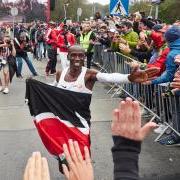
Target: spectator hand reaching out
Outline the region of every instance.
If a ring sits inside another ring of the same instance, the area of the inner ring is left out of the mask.
[[[85,154],[85,158],[84,160],[82,155],[77,141],[75,141],[69,140],[69,150],[68,147],[65,143],[63,146],[65,156],[68,163],[68,168],[65,164],[61,165],[63,166],[63,171],[67,180],[93,180],[94,178],[93,169],[89,152],[88,148],[85,145],[84,150]]]
[[[131,49],[130,49],[128,44],[126,44],[120,43],[119,45],[119,49],[123,52],[121,53],[128,54],[131,52]]]
[[[177,71],[175,75],[175,78],[174,78],[172,83],[170,85],[172,86],[170,87],[177,88],[180,90],[180,71]]]
[[[113,114],[112,129],[112,133],[114,136],[118,136],[125,137],[125,138],[137,141],[143,141],[144,139],[153,129],[158,127],[158,125],[157,124],[153,122],[149,122],[142,127],[141,126],[141,113],[139,103],[136,101],[132,101],[132,99],[130,98],[126,98],[126,100],[119,103],[119,107],[118,108],[114,110]]]
[[[49,172],[48,163],[46,158],[42,157],[41,156],[40,152],[33,152],[32,156],[29,158],[25,169],[24,176],[24,180],[50,180],[50,176]]]

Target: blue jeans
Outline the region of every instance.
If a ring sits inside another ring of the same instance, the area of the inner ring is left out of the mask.
[[[31,61],[30,60],[28,56],[24,56],[26,57],[16,57],[17,65],[17,71],[18,73],[16,74],[21,75],[22,70],[23,60],[24,59],[29,69],[33,75],[36,75],[37,74],[33,66]]]
[[[43,56],[44,51],[44,47],[43,42],[38,42],[37,47],[37,57],[41,59]]]

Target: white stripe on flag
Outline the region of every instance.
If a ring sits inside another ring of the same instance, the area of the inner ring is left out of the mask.
[[[41,121],[52,118],[56,118],[57,119],[68,127],[75,127],[71,122],[65,120],[61,120],[59,117],[54,115],[53,113],[49,112],[44,112],[46,113],[42,113],[36,116],[35,117],[35,121],[38,123]],[[89,127],[87,123],[86,125],[87,121],[86,123],[84,121],[86,120],[83,118],[78,114],[79,115],[78,118],[80,118],[81,123],[85,126],[84,128],[76,127],[76,128],[82,132],[83,134],[88,135],[89,133]]]

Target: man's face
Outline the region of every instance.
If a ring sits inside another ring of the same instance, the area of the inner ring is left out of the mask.
[[[5,36],[4,38],[4,42],[9,46],[11,45],[11,40],[9,36]]]
[[[85,29],[86,32],[90,31],[91,28],[89,24],[86,24]]]
[[[54,24],[50,24],[49,26],[52,30],[53,28],[54,30],[55,26]]]
[[[124,33],[126,33],[128,31],[128,27],[124,25],[121,27],[121,32]]]
[[[113,37],[115,33],[114,32],[110,32],[109,30],[108,35],[109,37]]]
[[[106,33],[106,29],[105,28],[101,28],[99,31],[101,32],[99,33],[103,33],[101,34]]]
[[[20,36],[20,41],[23,41],[27,38],[25,36]]]
[[[140,21],[138,29],[141,31],[144,30],[148,29],[147,28],[147,26],[143,25],[145,24],[141,22]]]
[[[120,33],[122,33],[122,26],[118,26],[120,25],[116,26],[116,30]]]
[[[68,27],[67,26],[63,26],[63,30],[64,32],[68,32]]]
[[[78,68],[78,69],[82,67],[83,65],[84,67],[84,63],[85,57],[86,57],[84,52],[79,50],[77,51],[76,50],[69,52],[68,57],[68,58],[70,61],[70,63],[71,67]]]

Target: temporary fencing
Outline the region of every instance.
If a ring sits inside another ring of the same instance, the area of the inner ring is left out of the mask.
[[[121,97],[121,95],[125,96],[125,97],[129,96],[135,100],[139,101],[140,104],[152,118],[151,117],[151,121],[154,121],[158,123],[164,124],[166,128],[159,134],[155,141],[159,141],[164,134],[173,132],[180,136],[180,111],[180,97],[172,96],[167,96],[167,92],[169,91],[169,84],[149,85],[145,85],[137,83],[129,83],[127,84],[111,84],[109,91],[106,93],[111,94],[112,98],[116,96]],[[94,62],[101,72],[113,73],[113,72],[125,74],[129,74],[131,70],[129,63],[137,61],[132,58],[120,53],[107,51],[103,46],[99,45],[95,45],[94,56]]]

